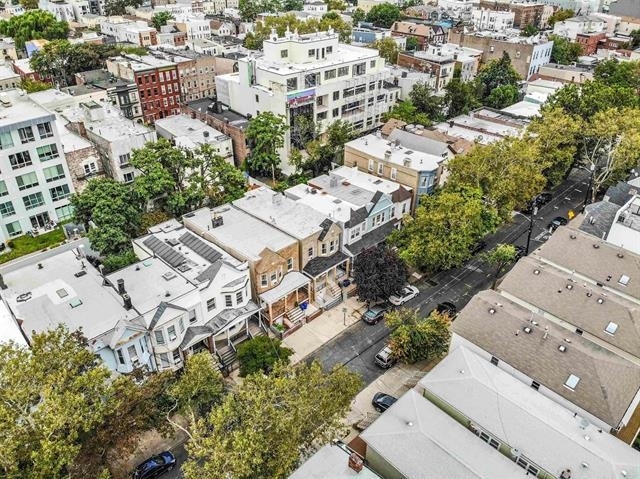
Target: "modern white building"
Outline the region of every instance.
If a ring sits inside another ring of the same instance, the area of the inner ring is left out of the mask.
[[[143,21],[133,21],[124,19],[120,17],[110,17],[105,21],[100,24],[100,30],[102,34],[113,36],[117,42],[126,42],[145,47],[157,44],[157,30]]]
[[[20,90],[12,90],[0,93],[0,222],[0,237],[3,242],[11,238],[33,231],[41,232],[52,227],[53,223],[72,217],[72,209],[68,199],[74,190],[53,114],[36,104]]]
[[[320,0],[306,0],[303,5],[303,12],[325,14],[328,10],[328,5],[324,2]]]
[[[635,195],[623,206],[618,211],[606,237],[607,242],[631,251],[640,255],[640,196]]]
[[[583,15],[570,18],[560,22],[555,22],[553,32],[556,35],[564,37],[574,42],[578,34],[586,34],[604,32],[606,23],[603,18],[593,15]]]
[[[37,7],[41,10],[50,12],[60,21],[73,22],[81,17],[82,13],[89,13],[88,2],[82,2],[78,5],[64,0],[40,0]],[[76,16],[76,9],[81,15]],[[87,9],[83,11],[83,7]]]
[[[478,30],[502,31],[506,29],[513,28],[513,22],[516,14],[512,11],[499,11],[482,8],[474,8],[472,11],[472,19],[474,27]]]
[[[395,102],[399,94],[398,88],[385,86],[391,74],[376,50],[338,43],[338,33],[331,31],[302,35],[287,31],[283,37],[278,37],[274,30],[264,42],[264,53],[260,56],[250,56],[239,60],[237,73],[216,76],[216,88],[218,100],[231,109],[241,114],[254,116],[260,112],[268,111],[285,116],[287,125],[293,126],[296,118],[304,116],[318,125],[321,133],[334,121],[341,119],[349,122],[357,133],[380,126],[381,117]],[[289,131],[280,158],[287,159],[291,140]],[[290,166],[283,160],[283,170]]]

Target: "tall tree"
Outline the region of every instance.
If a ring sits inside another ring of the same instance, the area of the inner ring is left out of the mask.
[[[299,115],[293,118],[293,124],[290,130],[290,136],[291,144],[297,148],[302,149],[311,141],[315,140],[319,134],[319,125],[314,121],[312,116]]]
[[[467,82],[463,81],[458,77],[451,80],[445,87],[445,95],[443,101],[443,111],[446,118],[452,118],[463,114],[467,114],[474,109],[480,106],[481,104],[478,98],[477,84],[474,82]]]
[[[548,23],[552,28],[556,22],[563,21],[569,18],[571,18],[576,15],[573,10],[569,9],[561,9],[556,12],[550,17]]]
[[[174,19],[174,16],[168,11],[159,11],[152,16],[151,22],[153,26],[156,30],[160,31],[161,27],[167,25],[168,21]]]
[[[397,103],[387,112],[383,114],[383,120],[387,121],[392,118],[398,119],[410,124],[419,124],[425,126],[431,126],[432,124],[431,120],[425,114],[418,111],[418,110],[411,100],[405,100]]]
[[[485,100],[485,105],[497,109],[502,109],[515,103],[518,101],[518,88],[513,85],[502,85],[492,90]]]
[[[551,62],[566,65],[577,61],[578,57],[582,54],[582,47],[579,43],[572,42],[568,39],[564,37],[556,35],[550,35],[548,38],[554,42],[551,55]]]
[[[352,14],[352,20],[353,26],[358,26],[362,21],[363,23],[366,19],[366,13],[362,10],[363,9],[357,8],[356,9]]]
[[[238,348],[238,358],[240,362],[240,376],[245,377],[251,374],[260,372],[265,374],[269,374],[278,362],[289,363],[289,357],[293,354],[293,350],[282,345],[279,339],[266,336],[258,336],[242,343]]]
[[[577,118],[589,118],[597,112],[612,108],[634,108],[640,106],[640,97],[634,89],[618,85],[607,85],[601,81],[591,80],[578,85],[574,84],[565,85],[549,98],[548,102],[543,107],[543,111],[556,107],[562,108],[567,113]]]
[[[36,0],[19,0],[19,4],[26,10],[30,10],[39,8],[38,7],[38,1]]]
[[[417,109],[417,111],[424,114],[433,122],[437,122],[444,119],[442,112],[443,102],[441,97],[434,94],[434,89],[424,82],[416,82],[409,93],[409,97],[412,103]]]
[[[418,51],[420,47],[419,40],[415,37],[410,36],[406,38],[406,51]]]
[[[435,311],[425,318],[420,318],[417,310],[402,308],[386,313],[385,320],[387,326],[392,330],[390,336],[390,345],[393,355],[398,361],[411,364],[424,360],[442,357],[447,353],[451,336],[450,329],[450,318]]]
[[[256,173],[266,176],[275,176],[277,172],[280,159],[278,150],[284,146],[284,140],[285,134],[288,128],[285,122],[285,117],[268,112],[261,112],[250,120],[249,125],[245,133],[247,138],[251,143],[251,151],[245,162],[248,171],[254,174]]]
[[[334,149],[335,162],[339,164],[343,164],[344,146],[345,144],[353,139],[354,133],[352,125],[348,122],[344,120],[338,119],[330,124],[327,128],[325,133],[326,137],[326,143],[329,147]]]
[[[353,274],[359,300],[369,304],[379,300],[387,300],[391,295],[399,293],[407,281],[408,273],[405,263],[398,255],[396,251],[383,244],[367,249],[358,254],[355,261]]]
[[[288,476],[299,462],[301,455],[307,455],[313,446],[328,442],[344,427],[342,420],[362,383],[356,375],[340,367],[326,374],[318,363],[308,365],[302,364],[295,366],[277,365],[270,375],[256,374],[248,376],[237,388],[234,393],[227,396],[221,405],[193,426],[192,438],[187,444],[189,458],[183,467],[186,479],[216,479],[227,477],[238,479],[276,479]]]
[[[366,15],[366,21],[370,22],[379,27],[386,28],[390,28],[393,24],[401,18],[401,11],[399,7],[390,3],[384,3],[373,6]]]
[[[85,225],[92,223],[96,226],[89,228],[87,235],[93,248],[104,255],[119,254],[129,249],[131,240],[138,234],[141,215],[143,211],[142,203],[130,187],[114,180],[105,178],[98,178],[89,181],[87,186],[81,193],[72,195],[70,202],[74,209],[74,217],[75,221]]]
[[[389,241],[398,248],[400,258],[412,266],[426,272],[434,272],[460,265],[471,256],[470,249],[483,236],[494,229],[498,223],[498,217],[494,209],[485,203],[480,189],[465,187],[456,189],[448,187],[429,196],[423,196],[413,218],[408,218],[404,225],[403,229],[394,231]]]
[[[127,12],[127,7],[137,8],[143,4],[143,0],[106,0],[105,5],[105,14],[108,16],[121,15],[125,15]]]
[[[513,67],[508,53],[505,51],[500,59],[493,60],[486,64],[480,71],[477,77],[477,81],[479,85],[481,99],[484,103],[494,89],[502,86],[509,85],[516,87],[521,78]]]
[[[282,11],[288,12],[291,11],[301,11],[303,8],[303,0],[283,0],[282,5]]]
[[[282,5],[280,0],[239,0],[238,8],[243,21],[254,21],[259,13],[274,13],[282,10]]]
[[[594,79],[610,86],[616,86],[626,88],[630,88],[640,93],[640,61],[620,61],[616,59],[611,59],[599,63],[596,67],[594,73]]]
[[[328,0],[327,3],[327,7],[329,11],[337,11],[341,12],[347,9],[347,4],[342,0]]]
[[[69,31],[69,27],[67,22],[58,21],[54,15],[49,12],[36,9],[25,11],[24,14],[12,16],[9,20],[0,20],[0,34],[14,38],[17,48],[23,49],[26,41],[36,39],[44,39],[48,40],[63,39],[67,38]]]
[[[516,250],[514,245],[510,244],[499,244],[491,250],[483,254],[482,257],[485,262],[494,267],[494,274],[492,288],[495,288],[498,279],[508,265],[516,261]]]
[[[371,46],[378,50],[379,55],[386,60],[389,64],[395,64],[397,61],[399,50],[398,46],[395,40],[391,37],[387,37],[382,39],[376,40]]]

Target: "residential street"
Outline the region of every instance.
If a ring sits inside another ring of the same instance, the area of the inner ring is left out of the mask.
[[[308,360],[318,359],[327,369],[341,363],[361,375],[367,386],[385,372],[374,364],[374,356],[384,345],[389,332],[383,321],[372,327],[363,322],[359,322],[309,356]],[[451,301],[460,309],[479,291],[490,287],[493,274],[482,261],[476,257],[468,261],[464,266],[451,270],[445,271],[417,284],[420,294],[404,306],[420,309],[421,314],[427,315],[439,302]],[[547,224],[556,216],[567,216],[569,210],[579,213],[586,193],[588,174],[581,170],[574,170],[568,179],[552,191],[553,199],[538,211],[535,217],[531,239],[530,252],[541,245],[548,236]],[[526,246],[529,218],[517,213],[511,223],[502,227],[494,234],[485,238],[487,244],[486,251],[499,243],[510,243]]]

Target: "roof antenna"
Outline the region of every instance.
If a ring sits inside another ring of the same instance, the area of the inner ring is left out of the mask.
[[[547,339],[549,332],[549,326],[545,326],[545,331],[543,337],[543,339]]]

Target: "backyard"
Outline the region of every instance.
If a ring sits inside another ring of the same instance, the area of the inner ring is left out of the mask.
[[[41,251],[59,245],[66,239],[62,228],[59,227],[53,230],[34,237],[27,235],[17,237],[8,241],[7,244],[10,249],[0,255],[0,264],[2,264],[22,256],[35,252]]]

